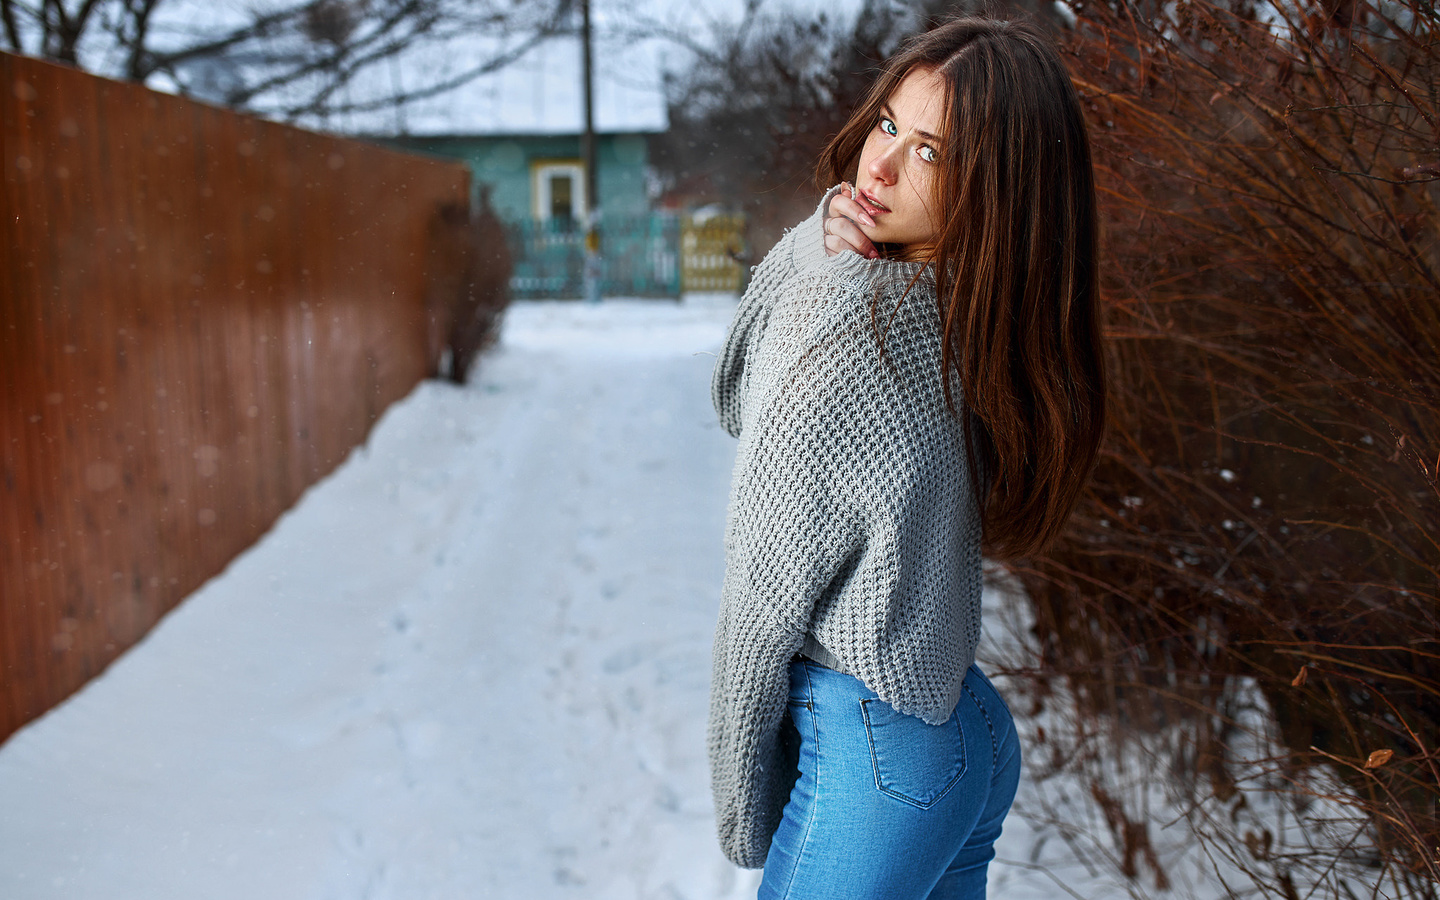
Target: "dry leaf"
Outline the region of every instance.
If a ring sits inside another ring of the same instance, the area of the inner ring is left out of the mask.
[[[1306,683],[1308,671],[1308,666],[1302,666],[1297,674],[1291,682],[1292,687],[1301,687]]]
[[[1367,769],[1377,768],[1386,764],[1394,756],[1394,751],[1389,749],[1373,751],[1368,757],[1364,767]]]
[[[1274,835],[1266,828],[1261,832],[1247,830],[1244,838],[1247,848],[1255,860],[1264,860],[1269,858]]]

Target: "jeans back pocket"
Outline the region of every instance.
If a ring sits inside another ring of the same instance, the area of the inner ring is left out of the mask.
[[[890,705],[879,699],[865,699],[861,703],[877,788],[885,794],[921,808],[929,808],[939,801],[964,775],[966,768],[965,748],[958,715],[939,726],[930,725],[919,718],[897,712]]]

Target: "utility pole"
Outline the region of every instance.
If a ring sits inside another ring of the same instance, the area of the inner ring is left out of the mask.
[[[585,300],[597,304],[600,300],[600,284],[603,268],[600,254],[599,207],[598,203],[596,146],[593,111],[593,75],[590,0],[580,0],[582,15],[584,127],[582,138],[582,151],[585,185],[586,218],[584,243],[585,257],[583,273]]]

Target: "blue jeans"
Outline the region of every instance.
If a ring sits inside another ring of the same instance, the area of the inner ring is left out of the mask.
[[[1018,785],[1021,764],[1018,742],[1009,709],[977,666],[968,670],[958,706],[949,721],[938,727],[896,712],[855,678],[804,660],[791,663],[789,713],[799,735],[799,774],[770,847],[759,892],[759,900],[866,900],[985,900],[986,871]]]

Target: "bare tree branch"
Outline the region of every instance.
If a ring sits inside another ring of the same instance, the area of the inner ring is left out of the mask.
[[[125,7],[130,16],[132,31],[126,68],[126,77],[131,80],[142,82],[145,76],[144,68],[150,18],[159,0],[125,0]]]
[[[314,74],[333,71],[337,75],[323,93],[328,95],[365,63],[388,58],[407,46],[412,38],[427,31],[434,21],[426,7],[425,0],[407,0],[381,22],[372,33],[353,43],[337,46],[327,54],[288,71],[283,71],[242,91],[231,94],[227,101],[237,107],[247,106],[256,96]],[[413,32],[396,37],[390,33],[404,24],[413,24]],[[360,50],[379,42],[382,48],[376,52],[361,55]],[[357,64],[346,70],[343,64],[349,56],[357,56]]]
[[[304,15],[305,11],[315,5],[315,0],[310,0],[300,5],[256,17],[253,21],[220,37],[207,40],[170,52],[148,52],[149,65],[142,69],[142,79],[155,71],[173,72],[178,64],[201,58],[222,56],[231,50],[247,42],[261,40],[287,24],[297,21]]]
[[[31,45],[41,56],[74,65],[99,63],[98,72],[143,83],[162,74],[182,93],[193,93],[237,107],[291,117],[372,110],[441,94],[510,64],[541,41],[564,31],[575,0],[305,0],[255,9],[245,22],[217,27],[176,26],[198,0],[0,0],[0,23],[10,46],[21,51]],[[344,104],[334,102],[343,87],[376,64],[479,35],[493,39],[493,49],[468,62],[463,71],[442,74],[425,83]]]
[[[16,4],[11,0],[0,0],[0,18],[3,22],[6,36],[12,50],[18,53],[23,53],[24,49],[21,38],[20,31],[15,9]]]
[[[43,0],[38,18],[41,33],[40,42],[41,54],[48,57],[52,57],[54,24],[52,18],[51,8],[58,5],[59,0]]]
[[[52,27],[50,34],[57,42],[52,53],[48,54],[58,61],[74,66],[78,66],[77,46],[100,0],[84,0],[72,16],[67,11],[62,0],[46,0],[45,6],[53,16]]]
[[[341,105],[327,105],[322,108],[317,101],[302,107],[290,107],[282,113],[288,118],[296,118],[305,114],[366,112],[424,99],[444,93],[457,88],[486,74],[500,70],[513,63],[538,44],[556,34],[556,30],[545,30],[537,33],[508,52],[503,53],[448,79],[441,80],[418,90],[398,93],[390,97]],[[327,97],[344,82],[338,79],[325,95]],[[374,61],[366,58],[365,64]]]

